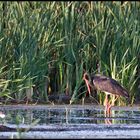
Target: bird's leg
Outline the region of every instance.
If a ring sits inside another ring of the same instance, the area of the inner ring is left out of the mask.
[[[114,103],[119,97],[119,95],[117,95],[116,100],[115,98]]]
[[[112,100],[110,100],[109,103],[109,109],[112,105]],[[116,95],[116,97],[113,102],[115,102],[118,98],[120,96]]]
[[[108,105],[107,112],[109,118],[111,115],[111,109],[112,105],[108,103]]]
[[[108,103],[108,111],[107,109],[109,116],[111,116],[111,110],[112,104],[111,99]],[[114,102],[117,100],[119,96],[117,96],[114,100]]]
[[[119,95],[118,95],[114,95],[113,94],[114,98],[112,96],[112,101],[111,99],[109,103],[113,106],[114,106],[115,101],[118,99]],[[116,97],[116,98],[115,99],[115,97]]]
[[[110,118],[105,118],[105,124],[110,124],[108,125],[112,124],[112,120],[108,119]]]
[[[108,101],[108,94],[106,94],[104,103],[105,107],[105,117],[108,117],[110,112],[109,109],[110,105]]]
[[[105,112],[105,117],[107,117],[107,101],[108,99],[106,94],[104,103],[105,107],[105,111],[104,114]]]
[[[105,110],[105,117],[110,117],[111,115],[111,109],[112,105],[111,105],[109,100],[108,102],[108,95],[110,95],[106,93],[105,102],[104,100]]]
[[[111,115],[111,110],[112,104],[112,100],[110,100],[109,102],[108,100],[107,107],[107,112],[109,118]]]

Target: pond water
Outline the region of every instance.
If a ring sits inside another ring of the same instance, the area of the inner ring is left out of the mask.
[[[5,126],[12,128],[15,128],[18,132],[14,131],[10,132],[11,131],[0,132],[0,138],[4,137],[9,138],[15,137],[32,138],[118,138],[135,138],[140,137],[140,111],[139,107],[112,107],[112,113],[111,117],[107,118],[104,115],[104,106],[88,105],[36,105],[38,106],[31,105],[25,106],[27,105],[14,105],[12,106],[0,106],[0,110],[5,113],[6,117],[0,119],[0,123]],[[19,133],[19,128],[23,128],[30,131]]]

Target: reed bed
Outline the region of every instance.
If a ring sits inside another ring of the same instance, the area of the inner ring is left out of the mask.
[[[132,104],[140,100],[139,91],[140,59],[140,2],[106,2],[36,2],[8,2],[0,2],[0,72],[0,101],[5,103],[14,101],[18,102],[25,101],[29,101],[45,103],[49,102],[48,96],[53,94],[54,96],[66,94],[70,96],[72,102],[79,100],[81,95],[85,98],[87,89],[82,79],[83,72],[87,71],[90,73],[100,73],[114,78],[122,84],[129,92]],[[99,93],[96,98],[102,105],[104,100],[104,94]],[[125,105],[126,103],[125,99],[121,98],[115,103],[118,105]]]

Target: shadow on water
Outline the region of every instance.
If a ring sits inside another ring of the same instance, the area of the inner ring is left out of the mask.
[[[19,119],[21,123],[25,124],[29,124],[35,120],[37,119],[41,120],[37,123],[42,124],[85,124],[128,124],[140,124],[140,111],[135,111],[129,110],[131,111],[119,110],[112,110],[112,116],[108,118],[104,117],[104,110],[102,109],[98,109],[76,108],[66,108],[68,107],[60,108],[47,108],[47,107],[44,109],[21,109],[23,108],[15,109],[5,109],[4,111],[6,115],[5,120],[6,123],[11,124],[15,124],[17,118],[14,116],[18,116]]]

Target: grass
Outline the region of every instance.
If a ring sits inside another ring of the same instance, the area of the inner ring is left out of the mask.
[[[76,99],[81,93],[85,95],[87,89],[83,85],[82,76],[84,71],[87,71],[91,73],[97,73],[98,71],[102,74],[113,77],[121,83],[129,92],[132,105],[139,97],[138,91],[139,79],[139,72],[140,38],[139,40],[140,32],[140,19],[139,14],[140,6],[140,2],[123,2],[125,3],[117,2],[0,2],[0,21],[1,19],[0,28],[0,93],[1,101],[6,103],[15,100],[18,102],[29,99],[35,102],[39,99],[39,102],[48,102],[48,95],[54,94],[57,95],[66,94],[73,97],[71,99]],[[122,98],[115,103],[119,105],[126,104],[125,100]],[[102,104],[104,100],[104,96],[100,93],[97,98]]]

